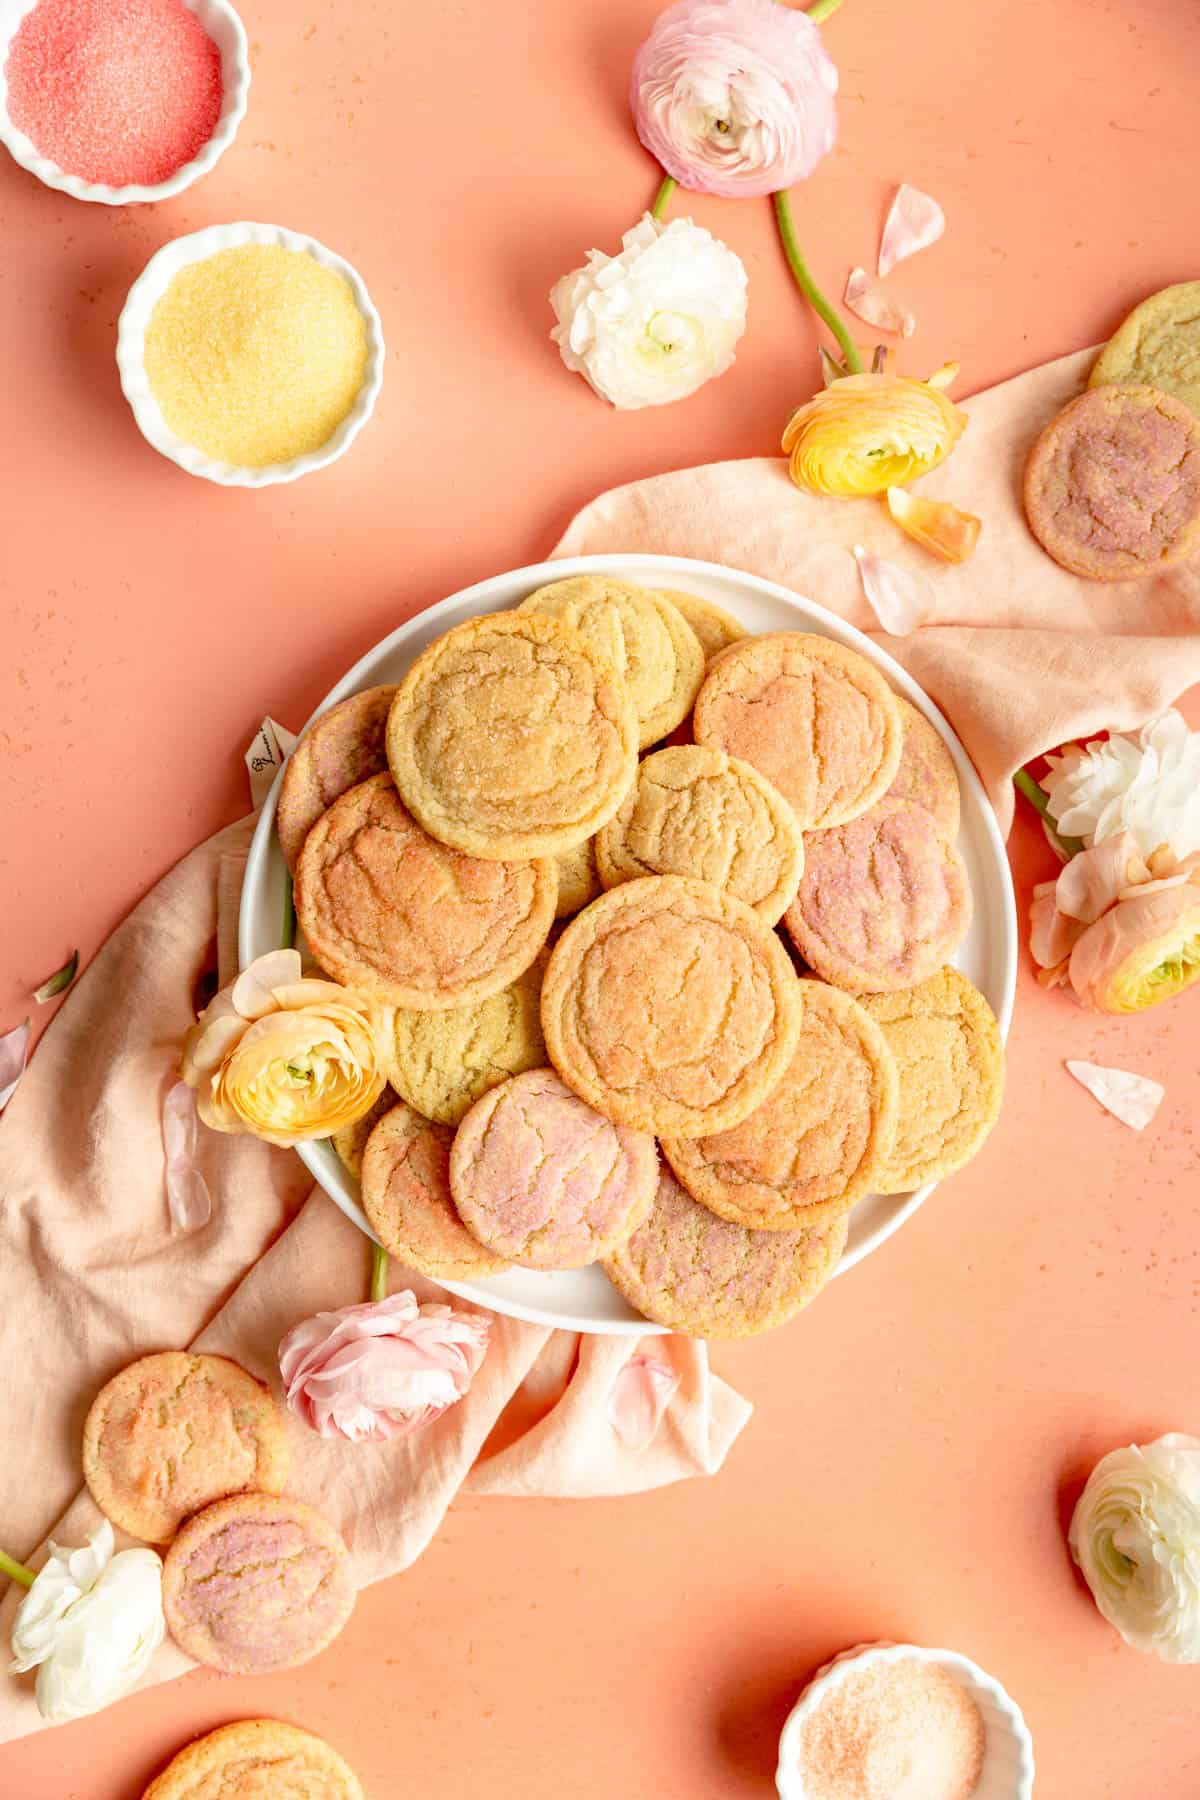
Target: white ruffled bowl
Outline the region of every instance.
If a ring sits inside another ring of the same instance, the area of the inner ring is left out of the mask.
[[[950,1675],[974,1698],[983,1719],[987,1739],[982,1770],[970,1800],[1031,1800],[1034,1777],[1033,1742],[1019,1707],[995,1679],[961,1654],[948,1650],[881,1642],[844,1650],[814,1675],[787,1719],[781,1735],[776,1785],[781,1800],[816,1800],[803,1783],[800,1762],[801,1738],[805,1724],[822,1700],[851,1674],[869,1664],[915,1660],[936,1664]]]
[[[121,385],[142,434],[155,449],[189,473],[224,486],[259,487],[292,481],[327,465],[344,454],[373,411],[383,376],[385,350],[380,319],[362,279],[354,267],[313,238],[273,225],[241,222],[210,227],[170,241],[152,257],[129,291],[118,324],[117,361]],[[248,467],[220,461],[177,436],[167,424],[152,391],[144,363],[145,334],[153,308],[179,270],[223,250],[250,244],[276,245],[312,256],[315,261],[345,277],[366,325],[368,353],[362,385],[348,414],[319,448],[290,460],[258,467]]]
[[[44,183],[79,200],[115,206],[159,201],[181,192],[209,171],[234,139],[246,109],[251,77],[246,34],[239,16],[227,0],[182,0],[194,14],[220,51],[223,88],[222,108],[214,131],[196,156],[159,184],[114,187],[85,180],[64,170],[43,154],[9,118],[5,69],[11,42],[24,17],[34,8],[38,0],[0,0],[0,138],[15,161]]]

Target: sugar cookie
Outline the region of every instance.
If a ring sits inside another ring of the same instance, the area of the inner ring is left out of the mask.
[[[509,1076],[546,1063],[540,1019],[540,996],[546,958],[541,952],[535,962],[504,990],[464,1007],[432,1012],[396,1008],[384,1044],[384,1062],[396,1092],[424,1117],[454,1126],[484,1092]]]
[[[894,698],[901,714],[903,734],[900,761],[887,798],[914,800],[932,814],[944,834],[953,841],[958,832],[960,820],[960,790],[954,762],[944,740],[926,716],[900,695]]]
[[[372,1133],[363,1156],[361,1187],[363,1209],[381,1242],[391,1256],[435,1280],[470,1281],[496,1275],[507,1266],[503,1258],[484,1247],[465,1226],[454,1204],[450,1190],[449,1162],[454,1133],[450,1126],[431,1122],[403,1103],[395,1106]]]
[[[358,1120],[334,1133],[331,1140],[336,1154],[348,1172],[356,1178],[361,1176],[362,1159],[366,1144],[374,1127],[397,1103],[398,1096],[390,1085],[385,1085],[380,1095],[368,1113]],[[440,1017],[436,1015],[420,1015],[422,1017]]]
[[[1132,310],[1096,359],[1088,385],[1123,384],[1146,385],[1178,398],[1194,413],[1200,415],[1200,282],[1177,283],[1148,297]]]
[[[288,868],[294,871],[309,830],[340,795],[370,777],[387,770],[385,735],[388,713],[397,689],[393,686],[377,686],[348,697],[315,720],[286,761],[277,805],[276,830]]]
[[[604,890],[596,866],[594,838],[589,838],[556,857],[558,872],[558,893],[555,918],[560,920],[572,916],[580,911]]]
[[[211,1731],[183,1748],[144,1792],[143,1800],[364,1800],[363,1788],[351,1768],[328,1743],[311,1733],[276,1719],[243,1719]]]
[[[706,662],[721,651],[749,635],[738,620],[715,603],[692,593],[665,588],[660,591],[680,612],[699,640]]]

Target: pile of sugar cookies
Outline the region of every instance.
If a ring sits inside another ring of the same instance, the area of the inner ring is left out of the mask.
[[[1053,558],[1071,572],[1092,580],[1121,581],[1163,571],[1200,554],[1200,282],[1185,282],[1152,295],[1134,309],[1096,359],[1087,389],[1054,418],[1037,440],[1027,464],[1024,493],[1027,518],[1034,535]]]
[[[941,736],[863,657],[817,634],[751,636],[710,601],[591,574],[554,581],[508,611],[469,619],[429,645],[398,686],[361,691],[318,718],[287,763],[276,821],[306,945],[324,971],[386,1009],[389,1090],[370,1116],[335,1140],[381,1243],[400,1261],[436,1279],[481,1280],[512,1264],[548,1271],[601,1262],[617,1289],[649,1318],[691,1336],[745,1336],[784,1322],[819,1291],[842,1255],[851,1206],[868,1192],[903,1192],[965,1164],[995,1122],[1003,1081],[1002,1041],[987,1002],[949,963],[971,920],[971,890],[956,844],[960,792]]]

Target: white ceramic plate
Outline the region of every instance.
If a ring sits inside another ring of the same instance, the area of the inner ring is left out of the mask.
[[[448,629],[475,615],[513,607],[540,584],[572,575],[606,570],[643,585],[690,590],[725,607],[753,633],[798,629],[818,633],[855,649],[877,665],[894,687],[927,715],[946,742],[956,763],[962,794],[960,844],[974,895],[974,919],[955,961],[988,998],[1006,1037],[1011,1017],[1017,962],[1016,914],[1009,867],[997,824],[975,771],[950,726],[907,673],[861,633],[815,603],[769,581],[714,564],[673,557],[623,554],[558,560],[516,570],[482,582],[431,607],[396,630],[359,661],[328,694],[314,716],[361,688],[397,682],[423,648]],[[600,1333],[647,1334],[661,1331],[634,1313],[597,1265],[583,1269],[552,1273],[516,1269],[483,1283],[442,1285],[493,1310],[538,1323]],[[278,777],[262,811],[250,851],[240,911],[239,954],[242,966],[280,943],[287,871],[274,831]],[[884,1242],[934,1190],[932,1183],[907,1195],[865,1197],[854,1209],[846,1251],[837,1273],[843,1273]],[[373,1235],[360,1205],[358,1187],[326,1141],[301,1146],[300,1155],[318,1182],[366,1235]]]

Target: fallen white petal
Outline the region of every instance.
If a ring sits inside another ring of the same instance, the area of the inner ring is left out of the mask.
[[[1164,1086],[1152,1079],[1127,1071],[1076,1060],[1067,1060],[1065,1066],[1075,1079],[1081,1083],[1106,1110],[1132,1129],[1140,1131],[1151,1122],[1165,1094]]]
[[[844,303],[858,318],[877,329],[907,337],[912,335],[916,327],[915,314],[889,294],[859,266],[850,271],[844,294]]]
[[[932,197],[907,184],[902,184],[894,199],[884,226],[878,261],[878,275],[883,278],[902,261],[938,241],[945,231],[945,217],[941,207]]]
[[[853,548],[864,593],[885,632],[897,636],[906,636],[923,622],[931,610],[932,597],[927,584],[917,573],[872,554],[859,544]]]
[[[15,1092],[26,1067],[31,1025],[28,1019],[0,1038],[0,1112],[2,1112]]]
[[[165,1094],[162,1110],[162,1129],[166,1161],[166,1187],[169,1208],[173,1222],[179,1230],[194,1230],[206,1224],[213,1214],[211,1196],[204,1178],[193,1164],[198,1138],[198,1123],[194,1091],[183,1082],[177,1082]]]

